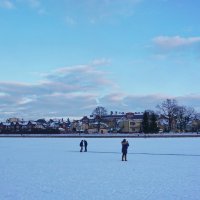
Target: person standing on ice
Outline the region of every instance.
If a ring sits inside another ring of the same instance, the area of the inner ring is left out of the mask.
[[[127,152],[129,145],[128,141],[125,140],[127,139],[123,139],[122,143],[121,141],[122,147],[122,161],[125,161],[123,160],[127,161]]]
[[[83,151],[87,152],[87,146],[88,144],[86,140],[84,140],[84,146],[85,150]]]
[[[82,140],[81,139],[80,145],[81,149],[80,150],[81,153],[83,150],[84,141]]]

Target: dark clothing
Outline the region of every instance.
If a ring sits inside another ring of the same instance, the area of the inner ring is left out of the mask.
[[[122,153],[127,153],[128,147],[129,147],[129,143],[128,142],[124,142],[123,144],[122,142]]]
[[[122,161],[125,161],[123,160],[127,161],[127,154],[123,153],[122,156]]]
[[[84,140],[84,142],[85,152],[87,152],[87,146],[88,144],[86,140]]]
[[[83,146],[83,139],[80,143],[80,147]]]
[[[80,152],[84,151],[83,150],[83,139],[80,143],[80,148],[81,146]]]
[[[121,142],[122,146],[122,161],[124,161],[124,158],[126,162],[127,160],[127,152],[129,145],[128,141],[124,140]]]

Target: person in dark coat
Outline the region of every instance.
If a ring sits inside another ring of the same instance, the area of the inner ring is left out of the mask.
[[[121,143],[122,145],[122,161],[125,161],[123,160],[127,161],[127,152],[129,145],[128,140],[127,142],[125,138]]]
[[[84,141],[82,140],[81,139],[80,146],[81,147],[80,152],[82,152],[83,151]]]
[[[84,140],[84,146],[85,150],[83,151],[87,152],[87,146],[88,144],[86,140]]]

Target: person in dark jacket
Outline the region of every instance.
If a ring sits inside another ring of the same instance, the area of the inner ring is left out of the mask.
[[[83,151],[84,141],[82,140],[81,139],[80,146],[81,147],[80,152],[82,152]]]
[[[88,144],[86,140],[84,140],[84,146],[85,150],[83,151],[87,152],[87,146]]]
[[[125,140],[127,139],[123,139],[122,143],[121,141],[122,147],[122,161],[125,161],[123,160],[127,161],[127,152],[129,145],[128,141]]]

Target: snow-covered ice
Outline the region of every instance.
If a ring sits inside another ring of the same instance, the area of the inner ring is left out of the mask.
[[[121,162],[121,143],[122,138],[87,138],[88,144],[88,152],[79,152],[79,143],[82,138],[0,138],[0,200],[106,200],[183,200],[200,200],[200,138],[152,138],[148,139],[142,138],[129,138],[128,162]]]

